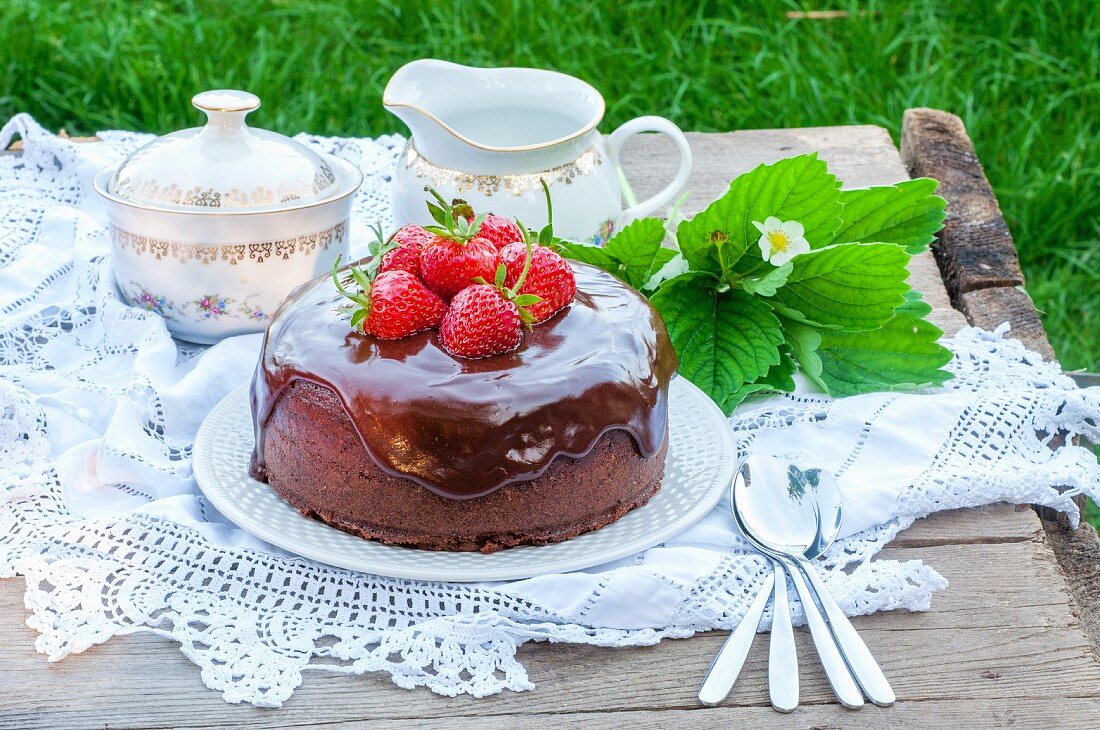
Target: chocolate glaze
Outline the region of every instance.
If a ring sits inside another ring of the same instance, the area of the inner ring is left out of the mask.
[[[623,429],[633,437],[643,457],[657,454],[663,443],[667,420],[667,389],[678,362],[661,318],[640,294],[611,275],[589,265],[571,262],[577,278],[577,295],[566,309],[526,333],[517,351],[479,360],[456,359],[441,348],[434,330],[391,342],[352,332],[331,279],[324,276],[298,289],[283,303],[269,327],[252,386],[252,408],[257,440],[250,470],[256,478],[264,479],[263,428],[283,389],[295,379],[306,379],[334,390],[372,459],[386,473],[411,479],[440,496],[460,500],[486,495],[505,485],[538,477],[558,455],[583,458],[607,430]]]

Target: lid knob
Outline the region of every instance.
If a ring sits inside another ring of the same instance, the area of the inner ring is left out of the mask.
[[[247,114],[260,107],[261,103],[259,97],[247,91],[227,89],[205,91],[195,95],[192,99],[192,104],[207,115],[209,123],[221,126],[239,127],[244,125],[244,119]]]

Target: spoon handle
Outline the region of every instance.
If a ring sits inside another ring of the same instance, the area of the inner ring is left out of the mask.
[[[772,706],[777,711],[786,713],[795,710],[799,703],[799,680],[797,658],[787,592],[787,576],[781,564],[773,559],[773,573],[775,580],[773,596],[772,621],[769,648],[769,693]]]
[[[774,573],[767,576],[759,592],[749,607],[742,620],[726,640],[713,661],[700,687],[698,698],[701,703],[708,706],[715,706],[724,700],[732,688],[742,668],[756,634],[760,619],[772,593],[775,577]]]
[[[863,640],[830,593],[822,578],[807,560],[799,560],[799,565],[808,578],[821,603],[831,630],[853,673],[866,696],[876,705],[886,707],[893,705],[896,697],[885,675]]]
[[[860,709],[864,704],[863,696],[852,675],[809,589],[797,567],[786,557],[780,559],[789,574],[801,602],[815,647],[828,680],[835,694],[842,705],[850,709]]]

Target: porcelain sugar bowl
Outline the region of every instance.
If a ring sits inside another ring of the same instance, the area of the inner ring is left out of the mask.
[[[282,299],[295,287],[330,270],[337,255],[347,256],[351,201],[363,178],[356,166],[332,156],[320,154],[285,136],[247,126],[245,116],[260,106],[258,97],[242,91],[220,90],[200,93],[191,102],[208,116],[207,125],[161,136],[133,153],[121,163],[98,172],[92,184],[105,203],[111,232],[114,270],[119,289],[130,304],[161,313],[174,336],[194,342],[211,343],[230,335],[262,331]]]

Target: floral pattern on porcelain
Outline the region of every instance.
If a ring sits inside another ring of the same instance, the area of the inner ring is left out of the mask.
[[[610,239],[613,235],[617,227],[615,218],[608,218],[602,222],[595,233],[589,238],[589,243],[596,246],[603,247]]]
[[[152,291],[134,282],[119,286],[126,299],[132,306],[152,312],[172,321],[185,317],[192,316],[207,320],[219,320],[223,318],[234,318],[260,322],[268,320],[268,314],[253,301],[261,296],[253,292],[241,298],[218,293],[205,294],[193,300],[185,301],[174,301],[163,295]]]

